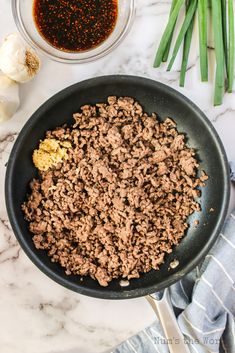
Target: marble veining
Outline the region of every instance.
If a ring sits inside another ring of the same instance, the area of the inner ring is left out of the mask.
[[[155,320],[154,314],[144,298],[121,301],[100,300],[86,297],[72,292],[54,283],[43,274],[33,265],[20,248],[12,232],[7,216],[4,201],[4,182],[6,166],[12,146],[20,130],[31,115],[44,101],[60,90],[71,84],[91,77],[112,74],[129,74],[149,77],[167,84],[177,89],[196,103],[206,114],[213,123],[224,143],[229,159],[235,161],[235,143],[234,139],[235,123],[235,93],[225,96],[223,105],[214,109],[212,105],[213,88],[212,81],[214,71],[210,75],[210,82],[202,84],[200,80],[198,48],[198,37],[194,35],[185,88],[179,88],[178,84],[179,76],[180,60],[176,61],[173,70],[168,73],[164,64],[159,70],[152,67],[155,52],[168,16],[171,1],[136,0],[137,8],[135,21],[131,31],[125,40],[113,53],[94,63],[71,66],[53,62],[42,56],[43,67],[36,80],[21,86],[20,92],[21,100],[21,107],[11,120],[0,125],[0,194],[1,198],[0,211],[0,352],[5,353],[97,353],[107,351],[122,341],[146,326]],[[16,30],[10,8],[10,0],[1,0],[0,23],[0,38]],[[213,45],[209,43],[211,59],[214,54]]]

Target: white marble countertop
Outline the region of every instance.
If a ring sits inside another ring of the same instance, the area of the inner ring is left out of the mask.
[[[42,70],[35,80],[27,84],[21,86],[21,106],[12,120],[0,125],[0,195],[1,199],[0,212],[0,352],[5,353],[97,353],[107,350],[144,327],[154,321],[154,314],[144,298],[125,301],[111,301],[94,299],[76,294],[54,283],[43,274],[33,265],[20,248],[10,228],[4,204],[4,184],[5,166],[14,141],[21,128],[34,111],[47,99],[55,93],[69,85],[88,78],[105,74],[129,74],[145,76],[165,83],[177,89],[179,74],[177,64],[171,73],[166,73],[164,68],[157,70],[152,68],[154,54],[169,10],[170,0],[138,0],[136,18],[131,32],[122,44],[112,53],[106,57],[94,63],[72,66],[56,63],[44,58]],[[225,146],[229,159],[235,161],[235,92],[225,97],[223,105],[217,108],[212,107],[213,87],[211,83],[205,84],[200,83],[197,50],[190,57],[190,67],[187,74],[186,87],[179,90],[194,101],[207,115],[214,124]],[[0,38],[16,30],[11,13],[10,0],[1,0],[0,17]],[[194,48],[198,45],[195,37]],[[231,207],[235,204],[233,197]]]

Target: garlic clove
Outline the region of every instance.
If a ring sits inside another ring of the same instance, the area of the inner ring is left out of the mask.
[[[1,47],[0,48],[0,70],[6,75],[13,80],[17,82],[24,83],[31,80],[38,72],[40,69],[41,64],[40,60],[35,51],[31,47],[26,46],[22,39],[15,33],[9,35],[5,38]]]
[[[9,78],[2,73],[0,73],[0,122],[2,122],[10,119],[14,114],[18,108],[20,103],[19,96],[19,85],[14,81]]]

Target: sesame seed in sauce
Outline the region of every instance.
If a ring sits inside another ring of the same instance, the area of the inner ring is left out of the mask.
[[[34,0],[33,11],[33,16],[38,31],[43,38],[51,45],[60,50],[68,52],[79,52],[89,50],[98,46],[106,40],[110,36],[114,29],[117,21],[118,11],[118,0]]]

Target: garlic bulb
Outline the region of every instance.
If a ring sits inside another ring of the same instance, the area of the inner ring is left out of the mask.
[[[0,73],[0,122],[5,121],[11,118],[14,114],[19,106],[20,102],[19,97],[19,87],[18,83],[17,83],[6,76],[2,73]]]
[[[5,38],[1,47],[0,48],[0,70],[6,75],[13,80],[17,82],[23,83],[28,81],[32,79],[37,73],[40,69],[40,60],[35,51],[29,47],[27,47],[21,38],[15,33],[9,35]]]

